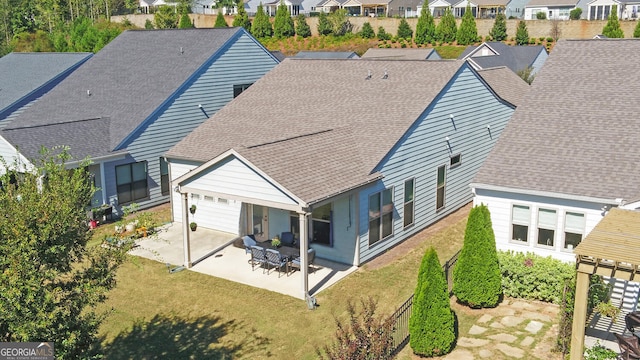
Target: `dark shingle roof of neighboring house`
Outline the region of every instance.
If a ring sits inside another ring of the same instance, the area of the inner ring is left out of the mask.
[[[135,130],[185,84],[196,71],[206,65],[213,55],[229,41],[245,31],[240,28],[220,28],[216,29],[146,30],[130,30],[122,33],[51,91],[40,99],[37,104],[24,112],[0,134],[29,157],[35,157],[43,143],[72,146],[71,153],[77,157],[98,157],[110,154]],[[93,124],[106,132],[102,135],[85,136],[78,130],[88,124]],[[34,129],[40,126],[55,126],[56,132],[49,132],[47,138],[35,137],[39,132]],[[76,134],[70,138],[66,134]]]
[[[273,56],[279,61],[281,62],[287,57],[280,51],[276,50],[274,51],[270,51]]]
[[[640,133],[640,117],[635,110],[640,92],[640,72],[636,71],[640,44],[639,39],[611,39],[607,40],[560,40],[544,66],[538,74],[524,103],[518,107],[495,147],[475,178],[474,183],[480,188],[512,189],[516,192],[550,194],[561,197],[611,200],[621,198],[628,201],[640,199],[640,162],[638,158],[637,144]]]
[[[531,46],[511,46],[501,42],[487,42],[478,46],[468,46],[457,59],[465,59],[469,58],[482,68],[490,68],[500,66],[506,66],[515,72],[517,72],[531,66],[542,51],[546,51],[545,47],[541,45]],[[478,56],[474,56],[474,52],[485,44],[495,51],[500,55]]]
[[[575,6],[578,2],[578,0],[530,0],[526,5],[525,7],[538,7],[542,6],[547,7],[566,7]]]
[[[509,69],[504,67],[484,69],[478,71],[479,75],[488,83],[491,88],[499,97],[516,106],[519,106],[523,101],[530,88],[529,84]]]
[[[435,52],[437,53],[435,49],[431,48],[410,49],[396,48],[370,48],[363,54],[361,58],[371,60],[377,59],[386,60],[425,60]]]
[[[460,61],[313,60],[288,58],[172,148],[166,155],[170,158],[185,159],[206,162],[232,149],[305,201],[311,203],[377,179],[379,174],[373,172],[376,166],[400,139],[462,67],[467,65]],[[385,69],[388,76],[384,78]]]
[[[344,51],[346,52],[330,51],[301,51],[296,54],[293,58],[304,59],[359,59],[359,56],[354,52]]]
[[[26,100],[37,91],[42,90],[49,86],[53,86],[74,70],[94,54],[90,53],[18,53],[14,52],[0,58],[0,103],[0,118],[9,115],[2,112],[17,110],[12,108],[23,100]]]

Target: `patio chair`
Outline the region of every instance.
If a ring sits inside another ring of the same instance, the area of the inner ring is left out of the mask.
[[[640,359],[640,350],[638,337],[634,335],[630,336],[624,336],[614,333],[616,339],[620,348],[620,358],[626,360],[636,359]]]
[[[293,247],[295,245],[295,241],[294,234],[291,232],[282,232],[280,238],[282,245],[287,246]]]
[[[255,245],[257,245],[256,241],[248,235],[244,236],[243,236],[242,240],[245,247],[245,250],[247,254],[251,254],[251,247]]]
[[[264,266],[267,262],[266,256],[264,248],[256,245],[252,246],[251,247],[251,259],[252,271],[255,270],[255,267],[258,263],[262,268],[263,266],[263,274],[264,272]]]
[[[273,249],[266,249],[266,254],[267,264],[268,268],[267,273],[269,273],[271,266],[276,267],[278,271],[278,277],[280,277],[282,267],[285,267],[287,275],[289,275],[288,266],[288,259],[284,256],[278,251]]]
[[[316,269],[312,266],[315,258],[315,250],[311,248],[309,249],[308,250],[308,257],[307,255],[308,260],[308,264],[311,269],[315,270]],[[301,260],[299,256],[291,261],[291,266],[296,267],[299,269],[301,268]]]

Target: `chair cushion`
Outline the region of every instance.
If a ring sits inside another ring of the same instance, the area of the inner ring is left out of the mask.
[[[295,243],[295,241],[293,233],[289,232],[282,232],[280,238],[282,245],[288,246],[292,247]]]
[[[256,241],[249,236],[243,236],[243,242],[245,246],[245,247],[249,247],[253,246],[257,244]]]

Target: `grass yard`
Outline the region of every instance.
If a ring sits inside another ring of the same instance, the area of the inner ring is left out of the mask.
[[[189,271],[169,274],[164,264],[132,256],[119,271],[118,284],[100,310],[110,313],[100,330],[105,358],[133,358],[201,359],[206,358],[226,359],[237,358],[268,359],[316,359],[314,349],[333,340],[335,328],[334,316],[342,317],[346,316],[346,303],[350,300],[357,301],[370,295],[377,299],[380,313],[390,314],[413,292],[420,261],[428,246],[435,245],[442,263],[462,247],[466,218],[421,241],[419,245],[404,256],[374,270],[365,265],[353,274],[317,296],[319,307],[313,311],[307,310],[304,302],[284,295]],[[108,231],[99,227],[96,236],[101,238],[101,231]]]

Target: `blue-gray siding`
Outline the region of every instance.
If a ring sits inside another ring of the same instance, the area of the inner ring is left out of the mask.
[[[542,50],[538,56],[531,65],[533,70],[531,75],[535,74],[541,69],[545,62],[548,57],[548,53],[546,51]]]
[[[115,177],[115,166],[123,163],[143,161],[148,161],[148,172],[149,200],[136,202],[143,208],[167,202],[170,197],[161,195],[159,159],[169,149],[209,117],[213,116],[217,111],[233,99],[233,85],[253,83],[278,64],[276,59],[265,49],[244,32],[237,40],[215,54],[212,65],[201,73],[186,90],[176,96],[159,116],[149,123],[126,147],[132,157],[127,161],[108,162],[105,167],[108,199],[109,203],[117,203],[117,195]],[[206,113],[207,117],[198,106],[200,104]]]
[[[406,134],[379,168],[385,178],[359,193],[360,210],[359,212],[360,256],[361,263],[367,261],[471,201],[472,195],[469,184],[506,125],[514,109],[496,97],[479,79],[476,73],[465,66],[434,101],[431,106]],[[368,226],[368,199],[371,194],[393,186],[394,216],[393,235],[369,247]],[[403,229],[403,221],[404,181],[415,177],[415,218],[413,225]],[[437,167],[446,164],[445,208],[436,211],[436,197]],[[461,154],[462,164],[453,168],[449,167],[450,155]],[[449,138],[450,149],[445,138]]]

